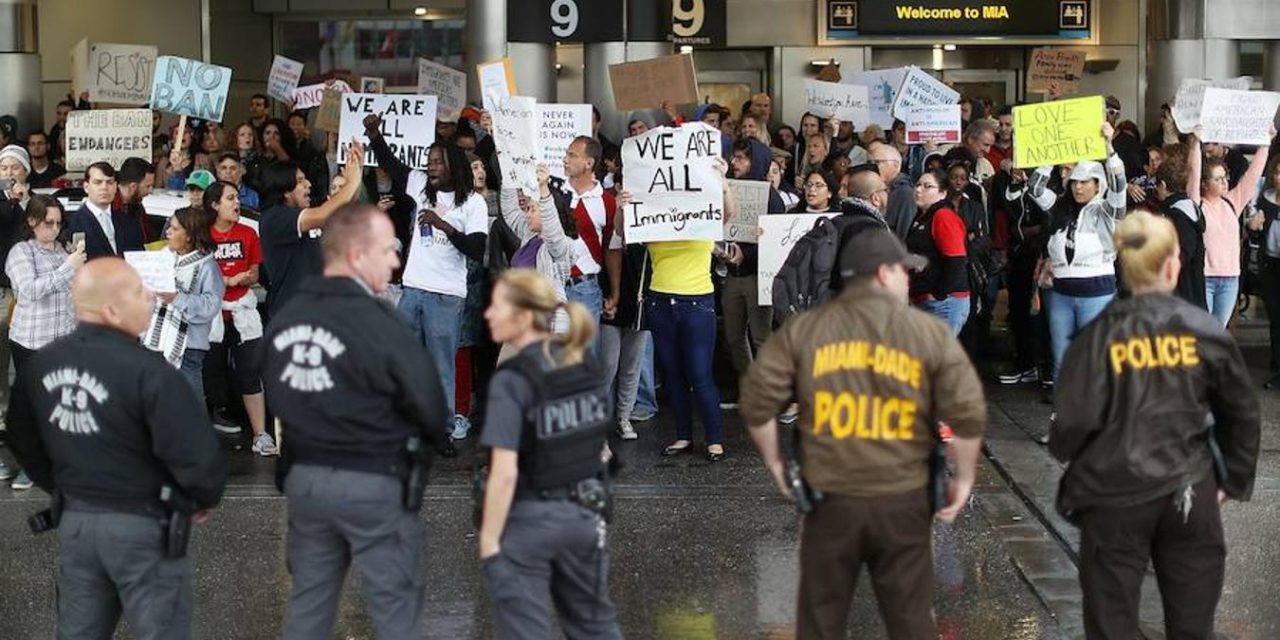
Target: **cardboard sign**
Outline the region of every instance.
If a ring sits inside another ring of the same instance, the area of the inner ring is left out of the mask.
[[[507,96],[500,99],[492,111],[494,143],[498,154],[503,184],[522,189],[527,196],[533,197],[539,190],[536,172],[538,157],[538,105],[533,97]]]
[[[1029,168],[1078,162],[1082,160],[1101,160],[1107,157],[1105,139],[1102,134],[1102,126],[1105,120],[1105,101],[1100,95],[1090,97],[1031,104],[1015,107],[1013,111],[1014,143],[1014,168]]]
[[[722,179],[714,164],[721,154],[721,131],[700,122],[684,124],[680,128],[658,127],[640,136],[625,139],[622,146],[622,161],[626,169],[626,183],[634,198],[624,213],[626,243],[635,243],[672,240],[721,240],[723,236],[724,205]]]
[[[1180,133],[1188,134],[1193,132],[1196,126],[1200,125],[1203,99],[1207,87],[1240,91],[1247,91],[1251,83],[1251,77],[1247,76],[1215,81],[1192,78],[1183,79],[1170,110]]]
[[[851,122],[855,130],[862,130],[872,122],[870,111],[868,88],[860,85],[840,84],[806,79],[805,90],[808,111],[825,119],[835,117],[844,122]]]
[[[158,251],[124,251],[124,258],[127,264],[137,272],[146,288],[156,293],[172,293],[177,291],[176,282],[176,261],[175,256],[171,251],[165,250]]]
[[[767,181],[751,180],[728,180],[729,188],[732,193],[736,209],[729,225],[725,228],[724,239],[732,242],[756,244],[758,221],[761,217],[767,215],[770,190],[770,185]]]
[[[267,94],[274,99],[287,102],[294,94],[304,69],[304,63],[293,60],[279,55],[275,55],[269,74],[267,86]]]
[[[692,55],[687,53],[646,60],[610,65],[609,72],[616,108],[622,111],[657,108],[662,102],[668,100],[676,104],[700,103],[700,99]]]
[[[353,91],[345,81],[335,80],[330,83],[319,83],[296,88],[291,95],[294,102],[294,109],[308,109],[320,106],[324,98],[325,90],[332,90],[337,93],[349,93]]]
[[[960,94],[917,67],[910,67],[896,95],[892,112],[895,118],[905,121],[907,110],[912,107],[920,105],[957,104]]]
[[[91,102],[142,105],[149,101],[158,51],[156,47],[124,44],[96,43],[89,47],[87,62],[87,74],[84,78]]]
[[[1059,49],[1036,49],[1032,51],[1031,66],[1028,72],[1028,91],[1035,93],[1046,93],[1053,96],[1071,95],[1078,91],[1086,58],[1085,52]]]
[[[500,98],[516,94],[516,87],[509,57],[501,60],[477,65],[477,75],[481,86],[482,104],[486,110],[492,111]]]
[[[383,120],[382,133],[394,156],[410,168],[426,170],[427,166],[428,148],[435,140],[436,96],[423,96],[347,93],[339,94],[341,106],[339,134],[338,164],[346,164],[346,143],[355,138],[366,144],[364,166],[378,166],[373,151],[368,142],[362,120],[369,114],[378,114]]]
[[[150,102],[153,109],[200,119],[221,122],[226,104],[232,73],[231,69],[194,60],[170,56],[161,56],[157,61]]]
[[[89,45],[87,39],[82,39],[70,50],[71,68],[71,86],[72,94],[78,98],[82,92],[89,90],[88,71]]]
[[[538,146],[540,162],[546,163],[552,175],[565,178],[563,163],[570,145],[578,136],[592,136],[592,104],[537,104],[538,122]]]
[[[466,74],[424,58],[419,58],[418,64],[417,95],[436,95],[438,100],[438,120],[456,122],[462,108],[466,106]]]
[[[905,126],[907,144],[922,144],[930,141],[940,143],[959,143],[961,138],[961,111],[959,105],[921,105],[909,109],[906,114]]]
[[[1280,101],[1280,93],[1261,91],[1239,91],[1209,87],[1204,91],[1200,121],[1203,128],[1203,142],[1213,142],[1230,145],[1238,144],[1267,146],[1271,143],[1270,133]]]
[[[342,107],[341,96],[348,92],[340,92],[330,89],[322,91],[322,100],[318,106],[315,123],[317,129],[331,133],[336,133],[341,129]]]
[[[908,72],[906,67],[899,68],[865,71],[851,77],[851,82],[867,87],[868,92],[871,121],[880,126],[887,132],[891,130],[895,119],[893,115],[893,106],[898,89],[902,84]]]
[[[761,230],[758,240],[758,292],[758,304],[764,306],[772,306],[772,288],[774,279],[796,242],[812,229],[819,219],[839,215],[835,213],[820,213],[818,214],[774,214],[760,217],[758,225]]]
[[[126,158],[137,157],[150,161],[152,157],[152,115],[150,109],[124,109],[120,110],[73,110],[68,117],[66,132],[66,168],[71,171],[82,171],[94,162],[105,161],[118,169]]]
[[[362,77],[360,80],[360,92],[368,94],[380,94],[385,93],[385,79],[377,77]]]

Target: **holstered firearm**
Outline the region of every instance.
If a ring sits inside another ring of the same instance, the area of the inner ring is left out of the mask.
[[[929,472],[927,488],[927,492],[931,513],[935,514],[947,505],[946,489],[951,474],[946,456],[947,445],[936,435],[929,454],[928,461]]]
[[[50,497],[50,507],[30,516],[27,521],[33,536],[55,529],[59,526],[64,507],[64,497],[61,491],[55,490]]]
[[[160,494],[160,500],[165,509],[163,544],[163,554],[165,558],[172,559],[186,557],[191,534],[192,516],[196,509],[194,503],[173,486],[167,484],[162,486]]]
[[[803,476],[799,459],[801,450],[799,429],[793,429],[790,450],[787,454],[787,459],[784,467],[785,479],[798,513],[805,514],[810,513],[823,498],[822,492],[813,490]]]
[[[405,450],[407,457],[407,471],[403,480],[402,505],[405,510],[416,513],[422,505],[430,464],[430,458],[423,445],[422,439],[417,436],[412,436],[407,439]]]

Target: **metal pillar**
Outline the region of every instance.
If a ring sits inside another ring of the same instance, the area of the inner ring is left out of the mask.
[[[18,121],[17,136],[24,139],[26,133],[43,129],[42,71],[37,46],[37,9],[36,0],[0,0],[0,114],[14,116]]]
[[[466,5],[466,38],[465,61],[467,75],[468,101],[475,104],[481,104],[480,85],[475,70],[476,65],[499,59],[507,55],[506,34],[506,0],[470,0]]]

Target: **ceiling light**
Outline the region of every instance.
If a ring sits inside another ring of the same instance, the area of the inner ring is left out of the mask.
[[[417,16],[422,16],[426,15],[427,11],[426,7],[416,7],[414,10],[414,14]]]
[[[957,49],[957,45],[953,44],[947,44],[943,46],[944,50],[949,52],[958,50]]]

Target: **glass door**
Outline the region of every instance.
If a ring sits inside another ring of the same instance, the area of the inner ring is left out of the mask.
[[[964,70],[942,70],[941,79],[950,85],[964,97],[986,99],[998,110],[1001,106],[1015,104],[1018,99],[1018,72],[1013,70],[962,69]]]

